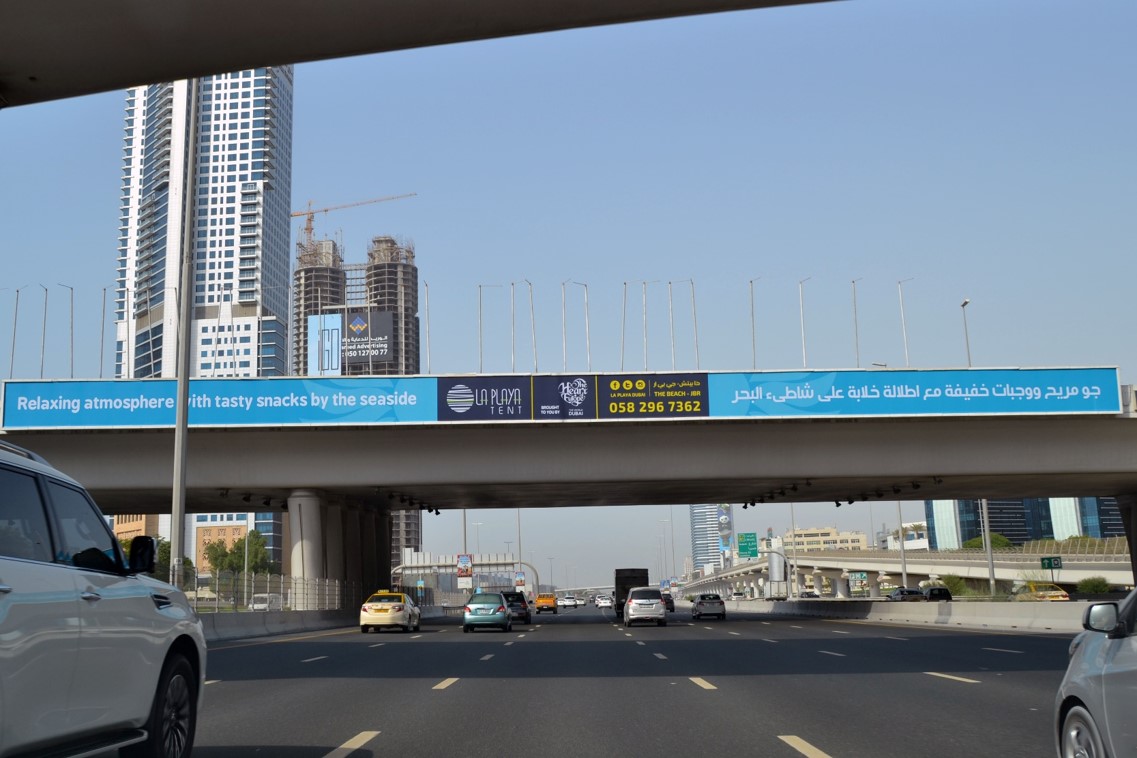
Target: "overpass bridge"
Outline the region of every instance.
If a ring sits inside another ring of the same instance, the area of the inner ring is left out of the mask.
[[[780,579],[776,590],[781,594],[799,595],[807,586],[806,577],[811,576],[813,588],[821,587],[823,578],[828,580],[838,598],[850,597],[850,573],[865,572],[870,598],[881,598],[881,583],[901,586],[904,572],[909,577],[908,586],[950,575],[985,582],[991,577],[985,552],[969,550],[941,551],[908,550],[902,558],[899,551],[865,550],[836,550],[793,553],[787,554],[789,582],[797,589],[793,593]],[[1064,555],[1062,568],[1051,571],[1041,569],[1040,555],[1018,550],[995,550],[993,554],[993,568],[995,581],[1009,588],[1014,582],[1041,581],[1072,585],[1090,577],[1103,577],[1113,586],[1132,586],[1134,578],[1129,551],[1092,555]],[[716,592],[726,596],[735,591],[745,591],[751,597],[765,597],[764,590],[771,582],[769,562],[772,554],[775,561],[781,560],[780,551],[741,563],[685,584],[682,592]]]
[[[384,587],[389,580],[389,514],[392,510],[659,504],[717,502],[762,505],[833,500],[837,503],[991,497],[1116,496],[1132,540],[1131,513],[1137,490],[1137,400],[1112,367],[1111,368],[878,370],[509,375],[191,380],[186,507],[197,512],[246,510],[251,500],[264,509],[286,509],[293,537],[293,573],[303,576],[354,579]],[[85,484],[108,514],[169,512],[173,477],[174,382],[170,380],[5,381],[0,427],[7,439],[35,450]]]

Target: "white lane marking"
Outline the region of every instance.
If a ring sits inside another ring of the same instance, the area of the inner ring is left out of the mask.
[[[791,625],[791,628],[798,629],[803,629],[803,626]]]
[[[522,634],[519,634],[517,638],[520,639],[524,638],[526,636],[523,632]]]
[[[381,733],[378,731],[365,731],[360,733],[336,749],[325,755],[324,758],[344,758],[365,745]]]
[[[780,641],[773,639],[762,638],[762,642],[763,641],[770,643],[774,643],[776,644]]]
[[[422,637],[424,635],[419,634],[415,634],[410,637],[410,639],[417,639]]]
[[[762,620],[761,624],[766,625],[771,625],[771,622],[763,621]]]
[[[511,646],[513,643],[513,641],[509,641],[509,642],[504,643],[504,646]]]
[[[442,690],[447,688],[458,681],[458,678],[447,678],[438,683],[439,684],[434,685],[432,689],[437,690]]]
[[[369,648],[375,648],[380,647],[385,645],[385,643],[377,643],[375,644],[369,645]]]
[[[663,654],[659,653],[654,653],[654,656],[661,660],[667,660],[667,656]]]
[[[302,663],[307,663],[316,661],[321,660],[327,658],[327,656],[319,656],[303,660],[302,659]]]
[[[222,680],[206,680],[205,685],[214,684],[219,682]]]
[[[712,627],[708,626],[705,626],[704,629],[708,630],[712,630]]]
[[[700,677],[690,677],[689,680],[698,686],[706,690],[716,690],[716,687]]]
[[[981,649],[987,651],[998,652],[1016,654],[1023,654],[1024,651],[1014,650],[1009,649],[991,648],[986,647]]]
[[[645,642],[641,641],[636,641],[636,644],[641,646],[645,646],[646,644]]]
[[[852,632],[840,630],[830,630],[835,634],[849,634]]]
[[[633,635],[629,632],[625,632],[625,636],[627,637],[631,637]]]
[[[483,656],[479,659],[482,661],[487,661],[493,658],[495,654],[488,654]]]
[[[840,653],[824,650],[819,650],[820,653],[832,656],[841,657],[846,657],[846,655]]]
[[[970,679],[936,672],[922,672],[928,675],[965,683],[982,683],[978,680]]]
[[[803,755],[809,758],[831,758],[828,754],[820,750],[804,740],[794,735],[779,735],[778,738]]]
[[[740,636],[740,634],[739,632],[731,631],[727,633],[731,634],[729,635]]]
[[[897,637],[893,636],[887,636],[884,638],[899,641],[909,641],[908,638]]]

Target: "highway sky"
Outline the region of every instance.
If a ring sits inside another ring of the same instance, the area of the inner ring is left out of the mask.
[[[561,282],[587,283],[593,370],[644,369],[660,370],[673,368],[668,283],[672,283],[675,368],[713,370],[822,368],[967,366],[962,299],[974,366],[1119,366],[1123,383],[1137,382],[1132,296],[1137,215],[1137,48],[1132,43],[1137,6],[1129,0],[924,0],[858,0],[573,31],[301,65],[296,70],[292,197],[295,210],[413,192],[417,197],[317,215],[317,235],[341,234],[349,262],[362,262],[370,236],[391,233],[414,241],[430,307],[423,297],[424,369],[434,373],[585,370],[583,287],[570,284],[562,333]],[[17,377],[39,377],[42,339],[45,377],[70,375],[68,289],[75,287],[75,375],[97,378],[102,289],[113,287],[124,96],[116,92],[0,112],[0,144],[6,146],[0,185],[0,369]],[[655,565],[668,507],[523,512],[523,553],[554,557],[554,575],[575,564],[580,582],[599,580],[614,565]],[[868,530],[866,506],[834,507],[799,505],[797,523]],[[485,553],[516,537],[515,512],[473,514]],[[461,517],[450,513],[426,519],[426,549],[451,553],[461,542]],[[787,529],[788,507],[737,514],[741,530]],[[22,285],[14,365],[9,366],[15,288]],[[686,553],[686,510],[675,507],[678,560]],[[108,323],[102,372],[112,372],[113,334]],[[537,353],[530,348],[529,287],[532,281]],[[895,507],[883,504],[871,519],[896,523]],[[692,323],[691,281],[698,327],[698,363]],[[922,508],[909,504],[905,520],[922,519]],[[50,289],[45,331],[41,283]],[[477,329],[481,283],[483,338]]]

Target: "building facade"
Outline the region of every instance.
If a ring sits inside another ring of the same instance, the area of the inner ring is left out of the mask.
[[[293,71],[291,65],[242,71],[129,89],[126,100],[116,283],[116,376],[122,378],[175,377],[182,250],[192,255],[191,377],[248,377],[288,374],[289,257]]]
[[[1048,539],[1062,540],[1076,536],[1101,538],[1125,536],[1124,528],[1115,497],[1078,497],[1074,498],[1008,498],[987,500],[991,532],[1003,535],[1017,546],[1033,540]],[[935,500],[925,502],[929,544],[932,550],[959,549],[967,541],[982,536],[981,502],[977,500]]]
[[[691,549],[694,571],[696,575],[711,571],[724,568],[724,556],[720,549],[721,539],[719,531],[720,504],[691,504],[689,508]]]
[[[851,531],[841,532],[835,527],[810,527],[787,531],[782,540],[785,550],[799,552],[813,552],[837,550],[862,550],[868,548],[868,540],[863,532]]]

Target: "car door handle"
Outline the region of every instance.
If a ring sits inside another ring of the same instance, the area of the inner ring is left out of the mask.
[[[84,591],[79,595],[83,600],[94,601],[101,600],[101,596],[99,593],[91,591]]]

